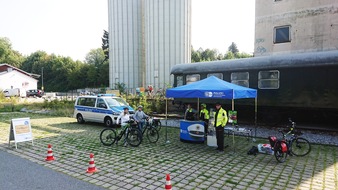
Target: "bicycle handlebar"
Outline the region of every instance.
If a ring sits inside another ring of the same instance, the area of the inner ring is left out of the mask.
[[[289,134],[294,134],[296,126],[296,123],[291,120],[293,119],[289,118],[288,119],[289,123],[290,121],[291,126],[287,125],[288,130],[289,128],[288,132],[286,132],[280,129],[278,130],[281,134],[282,132],[283,137],[284,137]]]

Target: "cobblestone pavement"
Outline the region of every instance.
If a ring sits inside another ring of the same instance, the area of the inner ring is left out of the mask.
[[[205,144],[198,144],[184,143],[179,140],[179,129],[175,127],[161,128],[159,141],[155,144],[150,144],[146,138],[139,147],[124,147],[122,143],[110,147],[102,146],[99,139],[99,133],[105,127],[94,123],[77,124],[73,118],[43,116],[35,114],[25,114],[19,113],[14,117],[30,117],[34,139],[34,146],[29,142],[18,143],[18,149],[15,149],[13,142],[8,148],[9,124],[10,115],[1,114],[0,127],[0,149],[27,159],[55,170],[108,189],[164,189],[165,181],[165,174],[170,173],[173,189],[333,189],[338,189],[338,146],[313,145],[310,154],[304,157],[288,157],[286,163],[278,163],[272,155],[259,154],[255,156],[245,154],[254,145],[261,143],[268,143],[267,139],[258,139],[255,143],[243,137],[235,137],[235,142],[233,146],[231,136],[225,138],[225,143],[231,146],[222,153],[215,152],[214,147],[210,147]],[[90,153],[94,153],[96,167],[99,171],[93,174],[86,174],[88,166]],[[51,162],[43,161],[46,157],[48,144],[52,145],[53,154],[56,160]]]

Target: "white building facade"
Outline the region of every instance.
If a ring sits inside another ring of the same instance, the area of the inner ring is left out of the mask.
[[[26,72],[7,64],[0,64],[0,90],[2,91],[6,89],[11,89],[18,88],[21,90],[26,91],[32,89],[37,89],[37,82],[39,81],[32,77],[32,74]]]
[[[338,50],[338,0],[278,0],[256,0],[255,33],[255,45],[254,56],[260,56],[287,53],[295,53],[319,51]]]
[[[115,83],[124,83],[129,88],[145,87],[152,84],[156,88],[163,88],[172,83],[170,72],[171,67],[177,64],[184,63],[189,63],[191,60],[191,0],[108,0],[109,22],[109,84],[111,88],[115,88]]]

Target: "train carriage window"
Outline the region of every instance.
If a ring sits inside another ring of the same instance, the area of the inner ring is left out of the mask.
[[[258,88],[261,89],[279,89],[279,81],[280,75],[279,71],[275,70],[271,71],[260,71],[258,75]]]
[[[200,80],[200,78],[201,78],[199,74],[194,74],[192,75],[187,75],[186,78],[186,84],[189,84]]]
[[[207,77],[214,76],[218,78],[223,80],[223,74],[221,73],[211,73],[207,74]]]
[[[177,87],[180,86],[184,85],[183,84],[183,76],[176,76],[176,81]]]
[[[231,73],[231,83],[242,86],[247,87],[249,87],[249,73],[247,72],[234,72],[236,73]]]

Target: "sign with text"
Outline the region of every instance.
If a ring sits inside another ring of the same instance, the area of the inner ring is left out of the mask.
[[[17,143],[19,142],[32,141],[32,145],[33,143],[33,139],[30,121],[30,118],[16,118],[18,119],[13,119],[11,120],[10,129],[9,140],[9,144],[10,146],[10,141],[13,140],[15,141],[15,145],[17,149]]]

